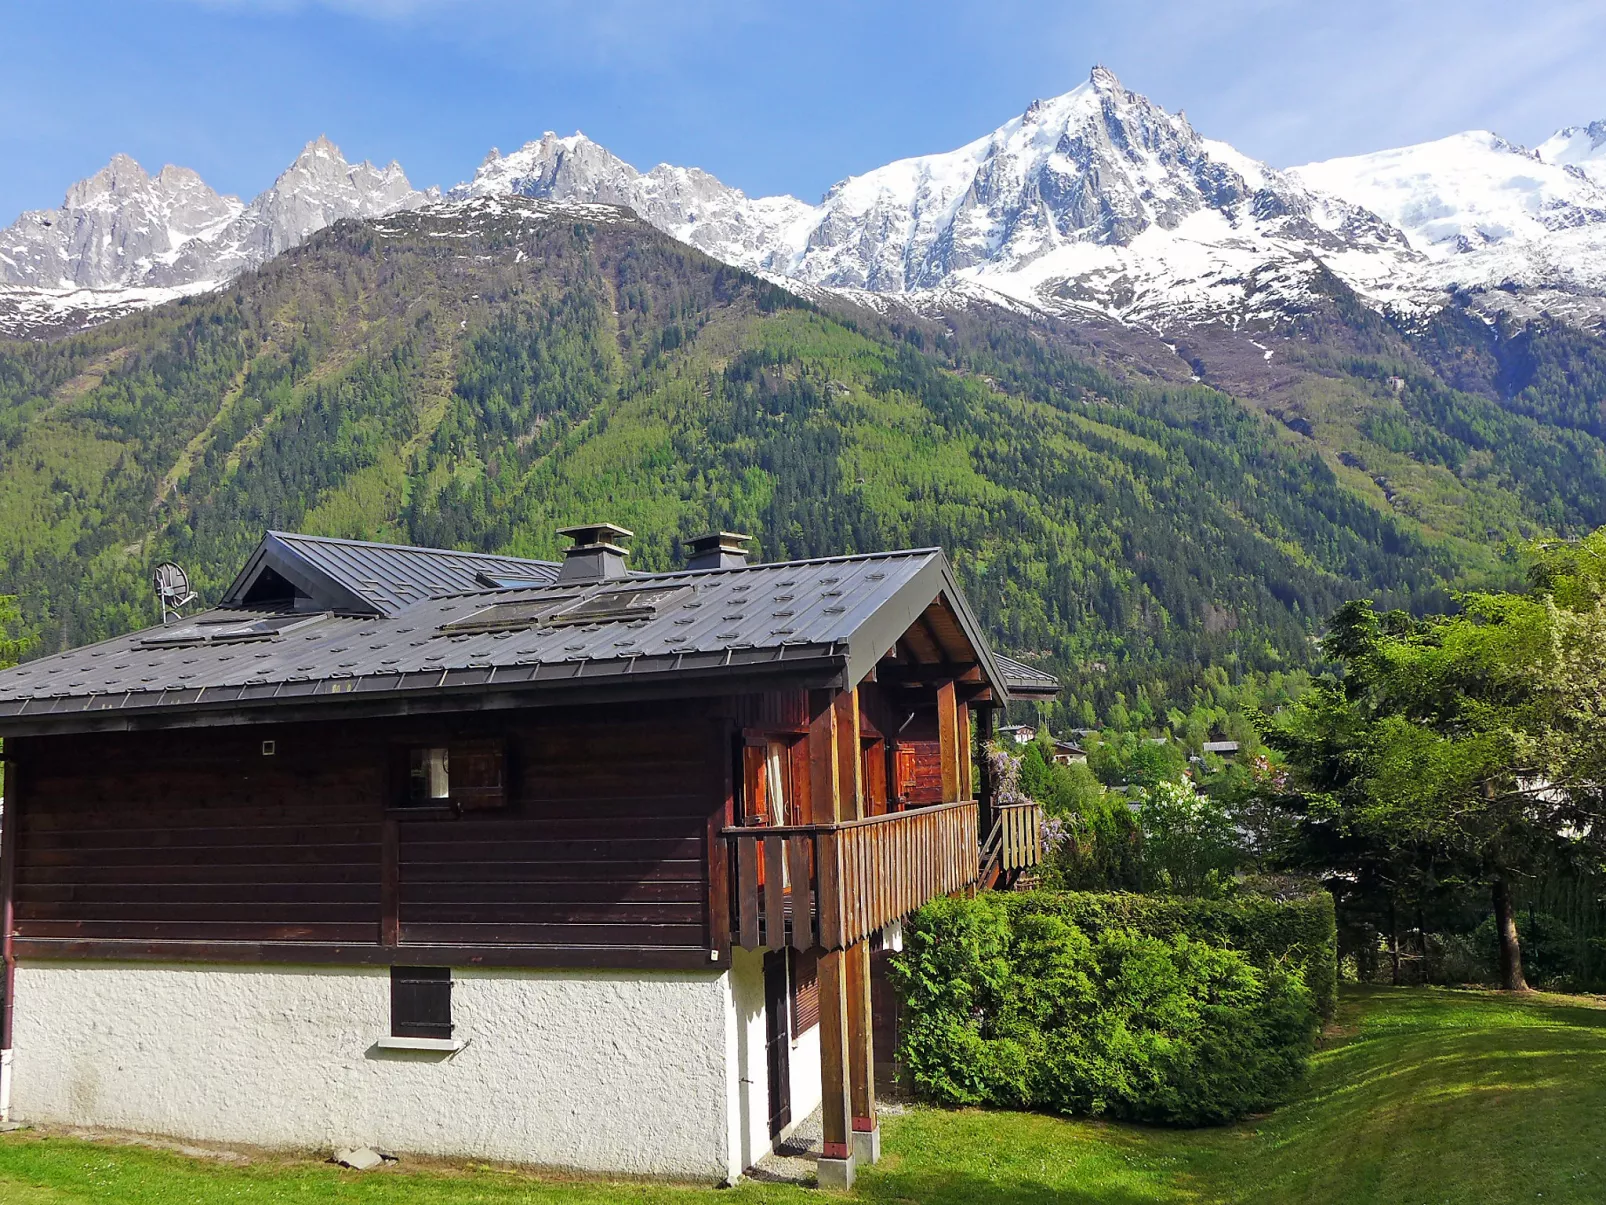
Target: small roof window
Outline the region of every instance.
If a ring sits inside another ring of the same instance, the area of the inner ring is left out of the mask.
[[[150,647],[174,647],[221,644],[272,639],[321,621],[331,615],[328,611],[312,615],[300,614],[272,616],[243,621],[237,617],[203,619],[178,627],[163,629],[140,640],[140,645]]]
[[[584,597],[572,593],[559,596],[496,603],[461,619],[442,625],[438,631],[449,634],[474,634],[534,627],[562,627],[650,619],[664,607],[693,593],[693,586],[679,585],[601,591]]]

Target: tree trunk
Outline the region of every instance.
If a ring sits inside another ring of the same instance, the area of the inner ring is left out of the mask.
[[[1389,906],[1390,936],[1391,982],[1394,987],[1400,986],[1400,962],[1398,920],[1397,913],[1397,900],[1395,895],[1391,890]]]
[[[1503,874],[1494,879],[1492,889],[1495,925],[1499,944],[1501,987],[1508,991],[1528,991],[1523,973],[1519,941],[1509,883]]]

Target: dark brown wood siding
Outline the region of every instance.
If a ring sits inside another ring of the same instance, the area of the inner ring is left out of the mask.
[[[401,941],[429,944],[702,945],[705,941],[705,830],[710,810],[716,805],[712,743],[706,720],[663,717],[633,723],[555,722],[523,727],[509,736],[511,800],[507,808],[445,819],[399,819],[399,916]]]
[[[380,914],[380,800],[385,781],[384,746],[377,732],[329,726],[319,731],[217,729],[34,738],[25,743],[27,799],[20,821],[16,916],[21,937],[263,941],[376,941]],[[274,756],[262,755],[263,739],[275,739]]]
[[[614,948],[628,966],[628,949],[698,948],[707,946],[708,823],[725,804],[714,724],[698,706],[505,713],[491,716],[32,738],[19,743],[30,783],[18,833],[17,931],[20,939],[149,942],[330,943],[379,948],[391,899],[400,961],[410,946]],[[505,740],[509,789],[506,807],[426,816],[393,809],[405,792],[396,767],[410,745],[474,739]],[[386,876],[386,850],[395,850],[395,868]]]

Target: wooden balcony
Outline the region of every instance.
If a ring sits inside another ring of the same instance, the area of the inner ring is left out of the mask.
[[[964,889],[976,881],[979,869],[977,806],[973,801],[959,801],[870,818],[822,825],[727,828],[723,832],[731,858],[732,929],[738,945],[751,949],[845,949],[935,897]]]

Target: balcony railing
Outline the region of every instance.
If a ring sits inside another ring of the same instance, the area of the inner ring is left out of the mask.
[[[961,890],[975,882],[979,871],[977,808],[973,801],[960,801],[870,818],[822,825],[730,828],[723,831],[732,859],[732,924],[737,943],[746,948],[844,949],[937,896]]]
[[[1043,846],[1042,834],[1043,812],[1039,804],[1028,802],[1019,804],[994,805],[992,827],[981,849],[979,884],[984,889],[1012,886],[1026,870],[1042,862]]]

